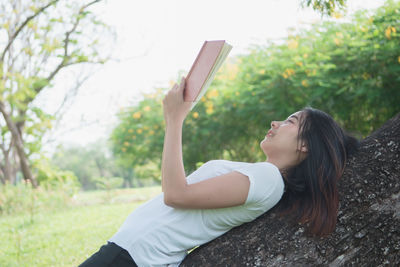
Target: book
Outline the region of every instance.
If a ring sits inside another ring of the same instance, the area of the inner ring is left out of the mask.
[[[205,41],[192,66],[186,78],[186,81],[184,93],[184,101],[193,102],[191,109],[198,103],[207,90],[213,80],[215,75],[220,67],[227,57],[232,48],[225,40],[214,40],[212,41]]]

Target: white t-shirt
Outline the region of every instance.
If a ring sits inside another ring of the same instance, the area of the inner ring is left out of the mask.
[[[250,187],[245,204],[233,207],[214,209],[179,209],[170,207],[164,204],[162,193],[134,210],[128,217],[115,235],[108,240],[127,250],[138,266],[178,266],[187,254],[188,250],[212,240],[233,228],[242,224],[253,220],[274,206],[280,199],[284,190],[284,183],[281,175],[277,167],[270,163],[266,162],[248,163],[223,160],[212,160],[204,164],[198,169],[187,177],[188,184],[190,184],[233,171],[237,171],[249,177]]]

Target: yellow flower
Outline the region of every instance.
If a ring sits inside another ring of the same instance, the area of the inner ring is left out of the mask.
[[[369,30],[367,28],[361,27],[361,31],[363,32],[367,32]]]
[[[206,100],[203,96],[201,99],[202,102],[205,102]]]
[[[215,90],[212,90],[207,93],[207,97],[210,98],[217,97],[219,95],[218,91],[214,89]]]
[[[295,71],[294,70],[289,68],[290,69],[286,69],[282,75],[285,79],[286,79],[295,74]]]
[[[141,117],[141,113],[140,112],[136,112],[131,116],[135,119],[139,119]]]
[[[308,58],[308,54],[306,52],[303,56],[304,58]]]
[[[339,19],[343,17],[343,15],[338,12],[333,12],[332,15],[334,18]]]
[[[208,108],[207,107],[206,112],[207,114],[211,114],[213,111],[213,107],[212,106]]]
[[[129,133],[133,133],[134,132],[133,129],[129,129],[128,131]]]
[[[27,55],[32,56],[33,54],[33,52],[31,48],[29,47],[24,48],[23,50]]]
[[[316,70],[314,69],[315,70],[310,71],[312,70],[307,70],[305,71],[307,75],[307,76],[311,76],[316,75]]]
[[[400,55],[398,58],[398,62],[400,63]]]
[[[143,128],[144,130],[148,130],[150,128],[148,126],[144,126]]]
[[[151,107],[150,106],[146,106],[145,108],[144,106],[144,111],[150,111],[151,109]]]
[[[307,80],[302,80],[301,84],[305,87],[308,87],[308,83]]]
[[[150,135],[154,135],[155,131],[154,130],[150,130],[149,133]]]
[[[294,39],[290,39],[289,41],[288,39],[288,48],[291,49],[296,49],[298,46],[298,41]]]
[[[192,116],[194,117],[192,118],[198,118],[199,117],[199,113],[198,112],[194,112]]]
[[[368,80],[366,79],[370,78],[370,74],[369,74],[365,72],[364,72],[362,76],[364,80]]]
[[[303,67],[303,63],[301,62],[296,62],[297,65],[301,67],[302,65]]]
[[[129,141],[128,143],[127,141],[122,144],[125,146],[129,146]]]
[[[387,27],[387,29],[385,31],[385,35],[387,39],[391,39],[391,37],[392,27]]]
[[[372,23],[374,20],[373,16],[372,18],[371,16],[368,20],[369,23]]]
[[[126,148],[123,147],[122,150],[124,152],[126,152]]]
[[[261,69],[259,72],[259,74],[262,74],[260,75],[265,74],[265,69]]]
[[[137,129],[136,133],[137,132],[139,134],[140,134],[144,131],[141,129]]]
[[[392,32],[395,33],[396,33],[396,28],[392,27],[391,28]]]
[[[337,46],[339,46],[341,44],[341,40],[337,38],[334,38],[334,41]]]
[[[211,102],[206,102],[205,105],[207,108],[212,108],[213,107],[213,103]]]
[[[235,95],[238,96],[241,94],[239,92],[235,92]]]

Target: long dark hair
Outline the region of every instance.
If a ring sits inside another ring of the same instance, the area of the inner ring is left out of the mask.
[[[337,186],[337,182],[343,173],[348,156],[357,150],[360,142],[355,138],[345,133],[332,117],[323,111],[307,107],[302,110],[299,128],[298,141],[307,147],[307,156],[300,164],[288,170],[284,179],[285,183],[285,191],[280,204],[283,213],[293,215],[295,220],[307,226],[308,232],[313,235],[322,236],[329,234],[334,230],[336,225],[339,202]]]

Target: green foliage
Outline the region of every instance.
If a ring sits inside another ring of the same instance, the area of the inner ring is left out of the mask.
[[[160,89],[151,94],[144,95],[144,98],[138,105],[131,108],[123,109],[118,115],[121,122],[113,131],[110,137],[110,141],[112,142],[113,152],[120,160],[120,165],[126,166],[130,166],[147,163],[146,157],[128,156],[125,155],[138,155],[143,154],[155,157],[162,151],[163,141],[163,131],[164,123],[161,103],[163,95],[161,89]]]
[[[155,184],[159,184],[161,180],[161,170],[159,164],[159,162],[152,161],[148,161],[147,163],[139,165],[134,169],[135,171],[135,176],[138,186],[150,186]]]
[[[111,190],[114,189],[121,187],[124,179],[119,177],[105,178],[107,177],[98,177],[93,179],[94,183],[95,182],[97,190],[98,189],[102,189],[106,191],[107,193],[105,196],[104,202],[107,203],[109,203],[112,196],[111,194]]]
[[[121,187],[123,183],[123,178],[119,177],[105,178],[107,177],[99,177],[93,179],[96,184],[96,187],[99,189],[107,190],[107,191]]]
[[[157,172],[147,172],[149,168],[153,170],[160,169],[160,155],[163,147],[164,133],[164,123],[161,103],[163,96],[162,89],[158,89],[153,93],[144,95],[144,99],[135,106],[130,108],[122,109],[118,116],[121,123],[114,128],[110,137],[113,155],[116,157],[118,166],[125,168],[134,168],[135,170],[133,174],[137,179],[159,179]],[[139,169],[135,168],[139,166],[143,166]]]
[[[315,10],[319,11],[321,14],[334,15],[339,11],[344,9],[346,5],[347,0],[302,0],[302,5],[309,6],[310,6]]]
[[[33,167],[36,173],[35,174],[40,184],[39,188],[34,188],[28,183],[23,182],[12,185],[7,182],[4,184],[0,184],[0,215],[11,214],[30,214],[32,222],[36,213],[45,210],[58,210],[66,207],[73,197],[77,194],[80,185],[76,176],[71,171],[63,171],[52,165],[50,163],[47,158],[41,158],[34,161]]]
[[[36,214],[45,211],[50,211],[61,210],[67,207],[69,202],[73,196],[71,193],[72,190],[66,186],[59,187],[51,189],[41,187],[34,189],[30,184],[20,183],[13,185],[7,184],[0,184],[0,215],[20,215],[24,214],[29,216],[30,221],[34,221]]]
[[[96,189],[98,184],[98,177],[102,177],[105,179],[110,179],[114,177],[124,177],[124,179],[130,179],[132,178],[123,174],[124,169],[117,168],[114,158],[108,151],[108,146],[106,142],[99,139],[97,142],[89,144],[85,147],[79,146],[73,146],[66,148],[59,146],[55,151],[52,157],[52,164],[63,170],[72,172],[78,179],[84,190]]]
[[[50,161],[46,158],[42,157],[42,158],[35,160],[32,165],[35,172],[35,176],[41,187],[45,187],[47,189],[55,189],[60,188],[64,189],[64,192],[71,196],[76,193],[80,186],[78,179],[74,173],[70,171],[60,170],[57,166],[51,165]]]

